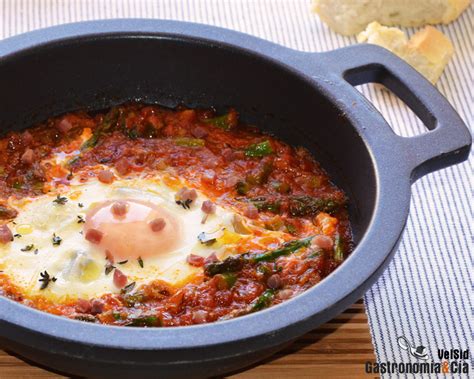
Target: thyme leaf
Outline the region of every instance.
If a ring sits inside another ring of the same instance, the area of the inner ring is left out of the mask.
[[[54,233],[52,238],[52,242],[53,246],[59,246],[61,244],[62,240],[63,239],[59,236],[58,236]]]
[[[53,204],[54,203],[58,205],[63,205],[67,203],[68,202],[68,198],[59,194],[58,194],[55,200],[53,200]]]
[[[180,205],[185,209],[190,209],[190,206],[193,201],[192,199],[188,199],[184,201],[180,200],[178,200],[177,199],[176,204]]]
[[[40,277],[39,282],[41,282],[40,290],[43,290],[47,288],[50,282],[56,282],[57,278],[53,277],[51,277],[49,273],[45,270],[45,271],[40,273]]]
[[[105,267],[105,275],[107,275],[112,272],[115,268],[116,267],[111,264],[112,263],[107,263]]]
[[[139,256],[137,260],[139,265],[141,268],[144,268],[144,263],[142,258],[140,257]]]
[[[27,245],[23,248],[21,248],[21,251],[25,252],[30,251],[34,248],[34,244],[30,244],[28,245]]]
[[[136,284],[136,282],[132,282],[128,284],[121,290],[122,295],[123,294],[125,294],[130,292],[135,288]]]

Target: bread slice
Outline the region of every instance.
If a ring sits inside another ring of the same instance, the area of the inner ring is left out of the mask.
[[[391,26],[395,25],[407,27],[422,26],[429,24],[449,23],[456,19],[467,7],[472,0],[313,0],[313,11],[319,15],[322,20],[326,23],[335,31],[344,35],[352,35],[363,31],[370,22],[377,21],[381,24]]]
[[[367,29],[358,35],[358,41],[372,43],[386,48],[403,59],[433,83],[437,81],[448,63],[454,52],[453,46],[450,40],[441,32],[432,26],[428,26],[419,31],[408,39],[404,32],[397,28],[393,27],[386,27],[381,25],[377,22],[373,22],[368,25]]]

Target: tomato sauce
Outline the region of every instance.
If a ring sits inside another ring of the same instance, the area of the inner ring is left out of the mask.
[[[248,314],[282,302],[316,285],[340,265],[353,248],[345,194],[333,184],[327,174],[305,149],[291,147],[283,142],[239,121],[238,113],[232,109],[226,114],[218,115],[212,110],[179,108],[173,109],[133,103],[115,107],[107,111],[90,113],[81,111],[50,119],[23,132],[11,132],[0,140],[0,221],[5,224],[16,216],[16,211],[8,207],[6,200],[11,197],[37,196],[67,185],[73,177],[85,181],[90,179],[89,172],[98,165],[113,167],[121,176],[139,175],[143,173],[167,172],[171,182],[175,176],[183,178],[219,205],[230,206],[268,229],[284,231],[288,234],[288,241],[300,241],[317,233],[324,235],[319,240],[323,248],[309,244],[271,259],[255,257],[266,252],[257,247],[237,262],[198,262],[193,264],[202,265],[202,273],[182,288],[175,288],[156,280],[130,293],[104,295],[99,299],[74,299],[58,305],[40,296],[25,296],[6,275],[0,272],[0,293],[14,300],[47,312],[89,322],[129,326],[178,326],[216,321]],[[70,153],[79,152],[65,167],[52,164],[49,159],[59,152]]]

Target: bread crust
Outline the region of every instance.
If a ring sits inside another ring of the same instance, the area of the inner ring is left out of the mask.
[[[352,35],[363,31],[370,22],[376,21],[384,25],[393,26],[415,27],[431,24],[446,24],[451,22],[457,18],[470,4],[472,0],[313,0],[312,10],[319,15],[322,21],[326,23],[330,28],[339,33],[345,35]]]
[[[373,22],[367,26],[366,30],[358,35],[358,41],[376,44],[389,50],[403,59],[433,83],[437,81],[454,53],[454,49],[450,40],[441,32],[432,26],[428,26],[419,31],[409,39],[404,32],[397,28],[382,26],[377,22]]]

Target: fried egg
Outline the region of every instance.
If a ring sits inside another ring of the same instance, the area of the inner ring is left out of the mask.
[[[186,259],[190,253],[206,257],[214,253],[221,259],[234,250],[237,244],[253,236],[253,227],[249,224],[245,231],[234,229],[235,211],[216,206],[215,212],[206,217],[201,208],[203,202],[209,199],[201,192],[191,204],[176,204],[175,195],[182,183],[170,184],[162,178],[117,179],[112,184],[104,184],[93,177],[84,183],[73,182],[59,193],[12,201],[12,205],[19,211],[18,215],[9,226],[15,236],[12,242],[0,246],[0,268],[25,294],[43,296],[58,301],[76,298],[92,298],[107,294],[119,293],[120,289],[114,282],[113,268],[106,270],[107,266],[113,266],[127,276],[128,283],[135,282],[137,287],[158,279],[178,288],[193,280],[203,270],[187,264]],[[54,282],[43,288],[45,271]],[[197,236],[216,236],[208,242]]]

